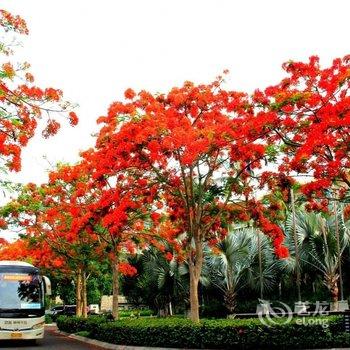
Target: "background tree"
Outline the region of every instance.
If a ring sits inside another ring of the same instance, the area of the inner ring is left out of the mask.
[[[147,180],[140,178],[139,171],[126,174],[122,172],[110,175],[97,172],[96,167],[100,160],[91,149],[82,153],[83,158],[81,162],[74,167],[62,170],[58,173],[50,173],[50,182],[63,181],[70,186],[71,190],[70,194],[71,198],[66,209],[78,217],[71,222],[72,227],[78,228],[82,227],[86,233],[90,235],[90,239],[98,245],[96,252],[109,258],[113,275],[113,299],[112,314],[114,318],[118,319],[118,310],[119,280],[120,274],[131,276],[136,273],[136,269],[127,262],[126,255],[135,253],[138,248],[143,248],[149,242],[156,244],[154,228],[154,223],[158,223],[161,214],[157,213],[157,209],[150,206],[150,198],[154,193],[154,187]]]
[[[339,196],[342,197],[349,188],[349,143],[350,128],[349,91],[350,65],[349,56],[334,59],[331,65],[325,68],[321,68],[318,56],[311,56],[308,63],[289,61],[282,66],[288,74],[279,84],[267,87],[264,91],[256,90],[253,97],[256,108],[256,122],[264,124],[266,130],[270,131],[269,138],[276,152],[280,152],[282,160],[278,166],[279,172],[288,173],[294,171],[309,177],[311,181],[303,186],[305,194],[314,199],[310,201],[310,207],[316,209],[326,209],[328,204],[327,197],[323,190],[329,188],[333,182],[340,191]]]
[[[139,255],[129,261],[136,266],[138,273],[136,277],[132,278],[123,277],[122,291],[132,303],[139,306],[143,305],[147,305],[159,315],[171,315],[184,309],[188,301],[189,284],[188,277],[188,268],[174,259],[170,246],[165,245],[167,248],[167,252],[162,252],[154,247],[150,247],[146,249]]]
[[[81,189],[84,179],[81,175],[79,166],[61,165],[57,170],[50,173],[50,183],[39,186],[32,184],[25,185],[17,199],[10,202],[1,209],[1,213],[6,219],[10,227],[22,231],[22,238],[28,242],[28,247],[33,251],[49,252],[56,260],[51,258],[47,261],[56,261],[55,268],[67,267],[75,277],[77,308],[77,315],[87,316],[87,301],[86,280],[90,274],[90,267],[99,255],[103,256],[103,248],[97,240],[97,236],[93,234],[93,227],[90,221],[91,215],[90,206],[93,200],[93,194],[81,191],[79,195],[75,195],[74,191],[77,187]],[[80,181],[75,181],[76,173],[80,174]]]
[[[334,216],[318,213],[308,213],[299,209],[296,216],[296,230],[298,238],[298,245],[300,252],[300,261],[302,269],[310,274],[317,274],[321,279],[328,290],[332,299],[334,308],[337,309],[339,294],[339,281],[340,279],[339,268],[342,263],[342,256],[344,252],[349,246],[349,241],[350,237],[348,223],[344,220],[343,207],[337,213],[340,238],[340,259],[338,258],[335,218]],[[290,216],[286,223],[286,243],[290,250],[292,260],[294,253],[294,243],[292,237],[292,220]],[[287,259],[284,263],[294,266],[295,262],[291,264]],[[311,277],[307,277],[315,281],[315,276]]]
[[[271,291],[275,285],[278,270],[272,248],[268,238],[257,230],[252,228],[243,228],[241,229],[231,230],[224,239],[211,248],[208,247],[205,262],[204,274],[208,274],[209,282],[221,290],[224,294],[224,303],[230,314],[233,314],[236,307],[237,299],[237,292],[241,289],[247,287],[261,292],[266,291]],[[259,264],[259,254],[261,254],[261,267]]]

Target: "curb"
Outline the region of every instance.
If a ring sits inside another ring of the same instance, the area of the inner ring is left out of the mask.
[[[66,336],[69,338],[92,345],[94,345],[100,347],[104,349],[117,350],[169,350],[169,348],[155,347],[132,346],[123,345],[119,345],[108,343],[93,339],[73,334],[65,333],[67,332],[59,331],[55,331],[59,334]],[[183,348],[171,348],[171,350],[183,350]],[[199,350],[197,349],[186,349],[189,350]]]

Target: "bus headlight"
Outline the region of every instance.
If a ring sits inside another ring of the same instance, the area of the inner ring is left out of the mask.
[[[44,327],[45,323],[46,322],[41,322],[32,326],[32,329],[38,329]]]

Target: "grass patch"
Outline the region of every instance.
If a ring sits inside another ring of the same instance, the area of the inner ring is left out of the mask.
[[[88,331],[80,331],[74,334],[80,336],[84,337],[88,337],[86,338],[90,337],[90,332]]]

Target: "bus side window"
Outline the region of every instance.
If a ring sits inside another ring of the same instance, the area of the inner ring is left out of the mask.
[[[49,278],[45,276],[43,276],[44,285],[45,295],[46,295],[50,296],[52,293],[51,287],[51,283]]]

